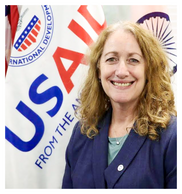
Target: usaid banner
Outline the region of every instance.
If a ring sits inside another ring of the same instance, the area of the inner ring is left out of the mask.
[[[74,126],[77,121],[74,113],[77,106],[79,106],[79,98],[78,100],[80,86],[86,76],[88,67],[86,65],[83,58],[87,48],[97,38],[99,33],[106,27],[103,11],[101,6],[88,6],[84,5],[80,6],[60,6],[39,5],[35,6],[22,6],[12,51],[7,72],[5,86],[6,90],[5,105],[5,128],[6,148],[5,152],[6,158],[6,188],[59,188],[61,187],[65,164],[65,150]]]

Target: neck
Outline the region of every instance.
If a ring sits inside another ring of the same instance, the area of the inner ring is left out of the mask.
[[[116,106],[112,106],[113,109],[112,114],[112,118],[109,133],[110,137],[114,137],[114,136],[118,137],[126,135],[131,129],[131,128],[133,125],[135,118],[136,114],[135,113],[135,106],[118,106],[114,105]]]
[[[116,122],[117,123],[130,122],[134,120],[136,113],[136,106],[135,104],[131,104],[129,105],[124,105],[126,106],[118,105],[112,105],[113,110],[112,113],[112,120]]]

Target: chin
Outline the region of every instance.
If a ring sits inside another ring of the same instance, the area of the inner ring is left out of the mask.
[[[110,101],[114,103],[123,104],[130,103],[130,100],[128,99],[123,99],[119,98],[121,99],[113,99]]]

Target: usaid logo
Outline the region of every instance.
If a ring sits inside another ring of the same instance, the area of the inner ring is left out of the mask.
[[[54,27],[53,15],[51,7],[52,6],[44,5],[39,7],[36,6],[34,10],[33,5],[31,9],[26,10],[27,14],[23,16],[21,29],[19,29],[16,33],[15,41],[12,52],[12,55],[10,59],[9,66],[18,67],[22,66],[27,65],[35,61],[40,57],[41,57],[48,47],[51,41],[53,33]],[[20,18],[22,18],[21,15]]]
[[[15,44],[14,43],[14,47],[19,51],[22,51],[27,49],[28,47],[32,45],[32,43],[35,43],[38,35],[41,28],[41,22],[38,17],[34,15],[32,19],[29,23],[25,29],[19,37]]]

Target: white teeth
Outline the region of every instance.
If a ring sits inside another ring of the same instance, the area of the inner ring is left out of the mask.
[[[124,83],[112,82],[115,86],[122,86],[127,87],[125,86],[129,86],[133,83]]]

